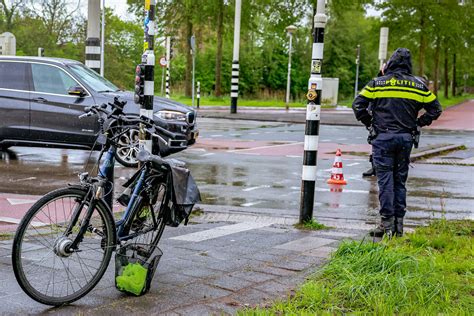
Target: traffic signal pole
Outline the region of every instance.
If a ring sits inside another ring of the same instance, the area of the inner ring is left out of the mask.
[[[136,86],[138,81],[139,86],[135,88],[136,97],[134,101],[140,104],[140,115],[153,119],[154,80],[155,55],[154,54],[155,18],[155,0],[145,0],[145,11],[144,32],[145,36],[144,47],[144,52],[142,56],[142,64],[137,67]],[[139,143],[140,148],[143,148],[152,154],[152,138],[150,134],[145,133],[145,127],[142,123],[140,126]],[[141,82],[143,79],[143,98],[141,95]],[[137,71],[144,72],[143,76]]]
[[[314,198],[317,169],[317,155],[319,139],[320,114],[321,108],[321,94],[323,86],[321,71],[323,56],[325,26],[327,18],[325,14],[325,0],[318,0],[316,14],[314,18],[314,24],[312,54],[311,73],[308,84],[306,120],[303,163],[300,210],[300,215],[299,220],[301,224],[310,221],[313,217]]]

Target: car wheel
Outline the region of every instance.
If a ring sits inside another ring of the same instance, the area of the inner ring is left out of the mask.
[[[134,167],[134,168],[138,167],[138,163],[137,156],[139,148],[139,131],[136,129],[131,129],[118,138],[118,145],[115,157],[117,161],[121,164],[126,167]]]

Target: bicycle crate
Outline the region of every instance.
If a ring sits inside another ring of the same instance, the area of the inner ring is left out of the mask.
[[[158,264],[163,254],[161,250],[156,246],[152,246],[145,244],[134,243],[123,246],[116,251],[115,260],[115,286],[119,291],[139,296],[145,294],[149,291],[152,280]]]

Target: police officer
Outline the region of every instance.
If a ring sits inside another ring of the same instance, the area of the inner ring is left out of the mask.
[[[381,237],[387,234],[390,238],[394,233],[398,236],[403,236],[403,220],[406,210],[406,189],[405,184],[407,180],[411,149],[413,145],[413,136],[418,126],[428,126],[441,115],[442,109],[435,95],[430,92],[421,78],[412,75],[412,67],[410,51],[405,48],[398,48],[391,57],[384,68],[382,75],[370,81],[355,99],[352,105],[356,118],[368,128],[373,128],[377,137],[372,141],[373,157],[379,189],[381,225],[371,232],[370,236]],[[418,118],[418,114],[422,108],[426,112]],[[367,111],[370,103],[372,115]]]

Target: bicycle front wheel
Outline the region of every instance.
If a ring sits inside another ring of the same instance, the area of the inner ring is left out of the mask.
[[[85,218],[90,203],[86,199],[86,189],[71,187],[54,191],[47,194],[32,206],[20,223],[13,242],[12,261],[15,276],[19,284],[26,294],[40,303],[56,306],[70,303],[86,295],[99,281],[105,272],[110,260],[115,243],[113,218],[105,205],[99,201],[93,210],[87,230],[78,246],[77,250],[71,251],[68,247],[76,237]]]

